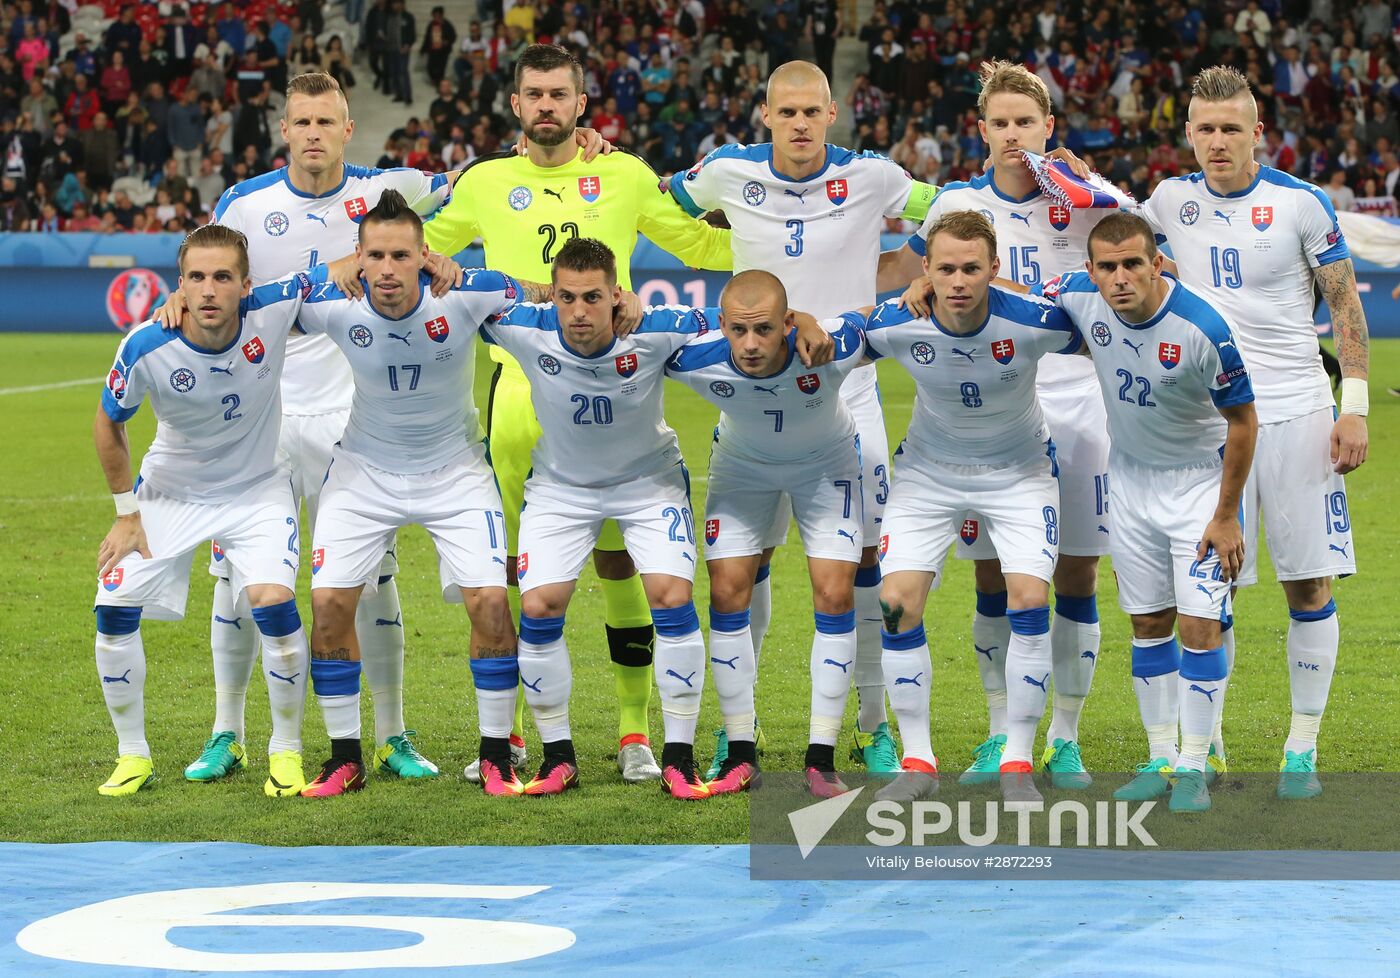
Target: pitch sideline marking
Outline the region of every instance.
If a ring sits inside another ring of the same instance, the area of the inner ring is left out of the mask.
[[[102,384],[104,377],[71,380],[40,385],[6,388],[0,388],[0,395],[7,395],[44,392],[59,389],[89,385]]]

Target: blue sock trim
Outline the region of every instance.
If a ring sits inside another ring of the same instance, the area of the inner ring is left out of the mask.
[[[276,638],[285,636],[301,630],[302,624],[294,599],[277,605],[251,608],[251,613],[259,631],[266,636]]]
[[[1233,628],[1234,620],[1232,615],[1226,613],[1221,622],[1221,628],[1222,632],[1228,631]]]
[[[520,640],[535,645],[544,645],[559,640],[562,636],[565,620],[565,616],[549,617],[532,617],[522,612],[520,619]]]
[[[310,662],[310,669],[314,692],[319,696],[354,695],[360,692],[361,665],[360,661],[327,660],[313,657]]]
[[[1135,678],[1150,678],[1178,671],[1181,663],[1181,652],[1175,636],[1156,644],[1144,646],[1133,643],[1131,657],[1131,671]]]
[[[728,613],[716,611],[712,606],[709,611],[710,628],[712,632],[732,633],[741,631],[750,626],[751,616],[751,609],[747,608],[737,612]]]
[[[881,633],[883,650],[900,651],[916,649],[927,644],[924,626],[920,624],[914,628],[900,633],[892,633],[882,628]]]
[[[991,593],[977,591],[976,596],[976,613],[985,617],[1001,617],[1007,615],[1007,607],[1008,595],[1006,591]]]
[[[1290,609],[1289,615],[1292,620],[1300,622],[1311,622],[1324,620],[1336,614],[1335,599],[1329,599],[1328,603],[1321,608],[1314,611],[1297,611]]]
[[[142,611],[141,607],[111,606],[98,605],[95,609],[97,632],[114,637],[130,634],[138,630]]]
[[[1096,596],[1092,595],[1084,597],[1062,595],[1055,593],[1055,614],[1077,622],[1086,624],[1099,623],[1099,618]]]
[[[855,575],[854,584],[857,588],[878,586],[882,580],[882,576],[879,564],[868,567],[858,567]]]
[[[825,634],[847,634],[855,630],[855,613],[853,609],[847,612],[839,614],[827,614],[819,612],[814,612],[815,625],[818,632]]]
[[[1050,612],[1049,605],[1033,608],[1010,610],[1007,613],[1012,633],[1024,636],[1032,636],[1045,634],[1049,632]]]
[[[1224,646],[1223,645],[1205,651],[1186,649],[1181,657],[1180,674],[1182,678],[1194,681],[1218,681],[1226,678],[1227,670]]]
[[[755,585],[766,581],[770,577],[771,571],[771,564],[765,564],[759,567],[755,577]]]
[[[687,602],[686,604],[675,608],[663,609],[652,609],[653,623],[657,633],[669,637],[681,637],[699,630],[699,618],[693,602]]]
[[[518,656],[513,655],[508,657],[481,659],[470,659],[470,665],[475,687],[484,690],[512,690],[519,684]]]

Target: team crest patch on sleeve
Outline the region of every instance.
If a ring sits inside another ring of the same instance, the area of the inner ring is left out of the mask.
[[[889,534],[883,534],[880,538],[878,546],[878,557],[883,558],[887,553],[889,545]]]
[[[960,529],[960,538],[965,544],[970,546],[975,543],[979,536],[980,527],[978,520],[968,518],[964,520]]]
[[[811,394],[816,393],[821,387],[820,378],[817,374],[800,375],[797,379],[797,387],[804,393]]]
[[[707,545],[712,546],[716,541],[720,532],[720,519],[707,519],[704,528],[705,541]]]
[[[1164,342],[1160,342],[1158,351],[1159,361],[1163,367],[1169,370],[1174,368],[1180,361],[1181,349],[1179,345]]]
[[[993,342],[991,346],[991,350],[994,360],[1000,364],[1005,365],[1010,363],[1014,357],[1015,353],[1014,341],[1010,339],[1004,339]]]
[[[121,586],[124,576],[124,569],[120,567],[116,567],[107,574],[101,577],[100,581],[104,589],[109,592],[113,592]]]
[[[839,206],[845,203],[849,195],[849,189],[848,182],[843,179],[835,179],[826,181],[826,193],[829,200],[834,204]]]
[[[1050,225],[1057,231],[1063,231],[1071,224],[1071,213],[1070,209],[1061,205],[1052,205],[1048,210],[1048,217]]]
[[[313,576],[321,569],[324,564],[325,554],[325,548],[315,548],[312,553],[312,570]]]
[[[523,580],[527,573],[529,564],[528,552],[521,552],[517,558],[517,580]]]
[[[636,354],[626,354],[615,357],[615,364],[617,373],[624,378],[628,378],[634,375],[638,367],[638,358]]]
[[[442,343],[448,338],[450,330],[448,323],[445,316],[440,316],[425,323],[425,329],[430,339],[437,343]]]
[[[1273,210],[1272,206],[1256,206],[1251,209],[1251,221],[1255,229],[1262,232],[1268,229],[1271,225],[1273,221]]]
[[[265,347],[259,337],[255,336],[242,346],[242,351],[246,359],[253,364],[260,364],[264,359],[266,352]]]
[[[110,372],[107,381],[107,386],[114,398],[120,401],[125,395],[127,387],[126,381],[119,369],[113,368]]]
[[[578,191],[581,198],[587,203],[593,203],[599,200],[601,193],[601,179],[595,176],[585,176],[578,178]]]
[[[365,198],[359,197],[344,201],[344,208],[348,218],[357,225],[369,211]]]

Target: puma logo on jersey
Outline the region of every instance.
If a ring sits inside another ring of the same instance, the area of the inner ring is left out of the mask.
[[[209,369],[210,373],[220,373],[231,376],[232,374],[231,368],[234,361],[230,361],[227,367],[210,366]]]
[[[793,191],[795,190],[785,188],[784,192],[786,196],[790,196],[799,200],[799,202],[805,203],[805,197],[806,193],[810,192],[810,188],[800,191]]]
[[[392,332],[388,332],[389,338],[404,342],[406,346],[411,345],[409,338],[411,335],[411,329],[404,334],[400,335]]]
[[[1009,212],[1012,219],[1020,220],[1029,227],[1030,225],[1030,219],[1029,215],[1025,215],[1015,212]]]
[[[1347,551],[1348,544],[1344,544],[1340,546],[1333,544],[1329,544],[1328,547],[1329,551],[1334,551],[1341,554],[1345,557],[1349,558],[1349,555]]]
[[[1229,227],[1231,224],[1231,220],[1235,212],[1233,210],[1227,214],[1218,209],[1213,212],[1213,216],[1222,219]]]
[[[955,355],[959,355],[965,357],[969,363],[975,362],[975,349],[971,351],[965,351],[954,347],[952,351]]]
[[[776,397],[781,389],[781,385],[774,385],[770,388],[755,384],[753,386],[755,391],[767,393]]]
[[[1123,344],[1131,348],[1139,358],[1141,355],[1141,343],[1135,344],[1126,338],[1122,338]]]
[[[562,187],[558,191],[547,188],[541,188],[544,194],[554,197],[562,203],[562,191],[566,188]]]
[[[325,216],[308,213],[304,215],[306,219],[317,221],[323,225],[323,227],[327,227]]]

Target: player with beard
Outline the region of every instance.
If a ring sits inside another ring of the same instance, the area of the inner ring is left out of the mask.
[[[549,281],[551,266],[560,248],[571,238],[586,237],[602,240],[618,257],[618,286],[631,289],[629,257],[640,232],[690,266],[723,271],[732,267],[729,233],[688,217],[668,199],[666,186],[642,159],[619,151],[587,161],[574,142],[577,120],[587,107],[581,66],[567,50],[553,45],[532,45],[517,62],[511,103],[528,143],[525,156],[508,152],[482,157],[465,169],[449,202],[424,228],[430,249],[450,256],[481,238],[488,267],[526,281]],[[618,767],[625,781],[638,782],[662,777],[646,736],[654,631],[646,594],[614,521],[606,521],[593,554],[606,604],[605,618],[620,710]],[[498,346],[490,352],[499,365],[492,380],[487,422],[493,466],[499,480],[506,518],[512,598],[518,604],[515,571],[521,509],[532,450],[541,433],[530,400],[530,386],[518,363]],[[520,711],[512,738],[515,765],[524,761]],[[478,780],[475,764],[465,772],[469,780]]]

